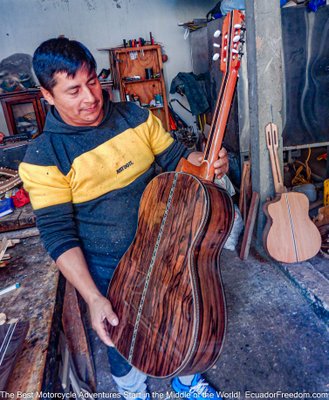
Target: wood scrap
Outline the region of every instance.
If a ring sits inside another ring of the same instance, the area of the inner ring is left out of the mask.
[[[78,375],[81,380],[85,382],[95,391],[96,386],[96,379],[94,366],[90,348],[89,341],[84,322],[84,316],[86,316],[86,304],[81,299],[75,288],[67,281],[65,288],[65,293],[63,306],[62,321],[63,329],[68,347],[70,353]]]
[[[19,243],[20,243],[20,239],[8,239],[5,237],[1,240],[0,245],[0,261],[5,260],[7,260],[11,258],[10,254],[6,253],[7,249],[14,246]]]
[[[5,313],[0,313],[0,325],[2,325],[6,323],[7,319],[7,317]]]
[[[26,204],[25,206],[15,209],[13,213],[7,215],[1,218],[0,228],[0,232],[16,231],[27,228],[34,227],[36,223],[35,222],[36,218],[33,212],[31,204]]]
[[[15,322],[17,323],[1,325],[0,328],[0,357],[1,361],[0,380],[0,391],[6,390],[6,385],[13,369],[18,355],[22,350],[24,341],[28,331],[29,326],[29,322]]]
[[[30,228],[27,228],[14,231],[4,232],[5,233],[0,233],[0,240],[4,237],[5,237],[9,239],[15,238],[13,239],[23,239],[31,237],[39,236],[40,234],[38,228],[34,227]]]
[[[9,242],[7,238],[5,237],[1,240],[0,245],[0,261],[2,260],[4,255],[5,255]]]
[[[0,261],[0,268],[4,268],[8,266],[9,264],[9,262],[7,261]]]
[[[20,243],[20,239],[12,238],[14,239],[8,239],[9,245],[8,243],[8,247],[12,247],[19,243]]]
[[[245,260],[248,258],[250,247],[252,237],[255,223],[258,210],[259,206],[259,195],[257,192],[253,192],[250,206],[246,223],[241,247],[240,256],[241,260]]]
[[[315,225],[319,228],[321,226],[329,224],[329,205],[328,205],[321,208],[319,208],[318,213],[314,221]]]
[[[245,161],[243,164],[242,175],[240,187],[239,205],[239,209],[242,215],[244,222],[245,224],[246,222],[247,216],[247,212],[250,201],[252,195],[251,180],[251,166],[250,161]]]
[[[322,255],[323,255],[327,258],[329,258],[329,224],[327,224],[319,227],[319,229],[321,236],[321,247],[320,251]]]

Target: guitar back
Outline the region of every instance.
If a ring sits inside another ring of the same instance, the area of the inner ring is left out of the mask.
[[[317,254],[321,245],[321,238],[318,229],[308,216],[309,204],[307,197],[303,193],[290,192],[288,193],[282,193],[276,200],[265,204],[264,210],[269,218],[264,233],[264,243],[267,251],[275,260],[288,263],[300,262],[311,258]]]
[[[230,197],[215,185],[208,182],[203,182],[191,175],[176,172],[162,174],[153,179],[146,189],[141,200],[138,224],[135,239],[116,269],[109,288],[108,297],[120,319],[118,327],[109,326],[109,333],[117,349],[129,363],[150,376],[167,377],[181,373],[188,374],[204,370],[215,362],[221,349],[225,328],[226,315],[224,298],[219,269],[219,254],[231,228],[233,209]]]

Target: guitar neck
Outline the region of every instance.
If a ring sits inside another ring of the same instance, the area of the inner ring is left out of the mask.
[[[280,164],[278,154],[278,141],[277,126],[273,123],[269,123],[265,128],[266,133],[267,145],[269,151],[274,185],[276,194],[284,193],[286,190],[284,185],[280,167]]]
[[[208,136],[207,143],[204,153],[204,158],[202,163],[206,163],[207,167],[206,179],[212,181],[213,181],[215,174],[213,164],[218,158],[218,154],[222,146],[222,144],[225,133],[227,122],[237,82],[238,72],[234,70],[227,75],[229,76],[224,78],[222,84],[220,92],[212,122],[210,131]]]
[[[214,163],[218,159],[218,155],[222,145],[231,106],[237,82],[239,66],[240,68],[241,51],[244,26],[244,15],[238,10],[234,10],[226,16],[223,24],[220,69],[224,73],[215,109],[210,130],[208,137],[203,160],[200,166],[195,166],[185,160],[181,160],[176,170],[189,173],[209,181],[213,181],[215,176]],[[214,62],[219,59],[219,54],[215,53],[213,57]],[[214,34],[215,38],[220,35],[219,31]],[[221,47],[215,43],[216,47]]]

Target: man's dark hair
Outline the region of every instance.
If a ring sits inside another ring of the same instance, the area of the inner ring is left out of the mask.
[[[83,67],[87,68],[89,73],[95,71],[97,66],[94,58],[90,51],[81,43],[77,41],[64,38],[54,38],[43,42],[36,50],[33,56],[33,68],[41,86],[52,93],[52,89],[56,85],[56,81],[54,75],[59,72],[67,73],[67,75],[74,78],[77,71]]]

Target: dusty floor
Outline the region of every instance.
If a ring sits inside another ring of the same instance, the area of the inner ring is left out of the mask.
[[[288,265],[273,264],[255,252],[243,263],[235,252],[224,250],[222,254],[222,275],[226,295],[228,314],[228,327],[223,351],[216,365],[203,375],[217,390],[221,391],[224,398],[312,398],[305,393],[327,393],[323,395],[317,394],[318,398],[329,398],[329,335],[328,322],[329,268],[329,260],[319,256],[307,263]],[[117,392],[109,373],[104,347],[96,338],[93,343],[95,354],[98,388],[99,392]],[[171,391],[170,380],[149,379],[149,388],[155,398],[166,398]]]

